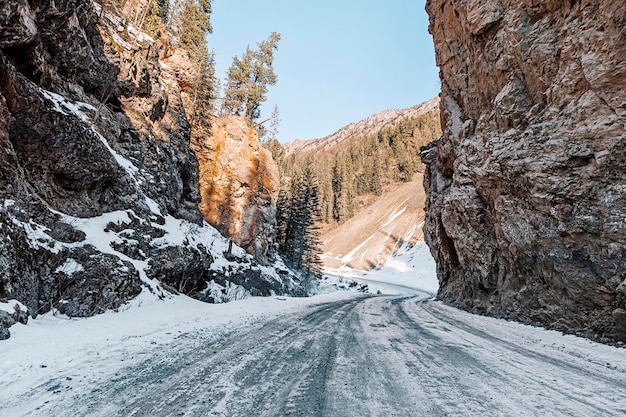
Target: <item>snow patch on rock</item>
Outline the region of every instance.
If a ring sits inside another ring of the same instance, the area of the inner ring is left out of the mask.
[[[16,300],[12,299],[4,302],[0,302],[0,310],[11,314],[15,312],[17,310],[19,310],[25,313],[28,311],[27,307],[25,306],[20,302]]]
[[[63,273],[69,276],[73,275],[75,273],[83,271],[84,269],[83,265],[74,259],[68,258],[63,265],[59,266],[55,271],[55,273]]]

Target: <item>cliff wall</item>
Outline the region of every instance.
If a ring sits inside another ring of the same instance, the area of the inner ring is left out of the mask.
[[[278,167],[272,158],[271,153],[260,144],[257,130],[249,126],[245,119],[237,116],[213,119],[210,136],[194,140],[192,146],[198,158],[200,170],[200,188],[201,198],[200,209],[205,219],[225,236],[229,237],[261,263],[268,264],[273,256],[276,219],[276,205],[280,183]]]
[[[122,11],[86,0],[0,1],[0,302],[12,298],[24,304],[32,316],[54,309],[70,316],[86,316],[116,308],[146,288],[158,296],[178,291],[209,301],[229,300],[229,294],[266,295],[295,289],[285,266],[277,265],[281,271],[260,266],[237,246],[227,257],[228,241],[204,221],[198,207],[200,200],[197,159],[190,147],[191,128],[185,112],[182,70],[166,65],[167,57],[174,54],[165,41],[156,42],[122,18]]]
[[[442,138],[422,153],[428,168],[425,179],[427,194],[426,239],[436,260],[440,285],[439,300],[476,312],[512,318],[600,338],[626,340],[626,31],[626,3],[620,1],[510,0],[466,1],[428,0],[427,7],[442,83]]]

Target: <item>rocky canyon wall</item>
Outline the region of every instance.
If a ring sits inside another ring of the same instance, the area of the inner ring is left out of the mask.
[[[216,118],[212,121],[211,135],[194,139],[192,147],[198,158],[200,173],[201,212],[206,220],[262,263],[269,264],[274,252],[273,244],[275,236],[276,214],[276,205],[280,183],[278,167],[274,161],[270,152],[260,144],[257,130],[250,126],[244,118],[236,116]]]
[[[428,193],[425,235],[436,261],[440,284],[439,299],[470,311],[540,324],[601,339],[626,341],[626,30],[626,5],[623,1],[509,0],[428,0],[427,8],[442,84],[442,138],[421,154],[428,167],[425,184]]]
[[[229,299],[228,293],[265,295],[293,290],[289,272],[262,267],[238,247],[225,259],[228,242],[203,220],[199,207],[198,159],[190,148],[191,129],[184,104],[186,68],[179,68],[183,60],[173,61],[169,58],[179,56],[165,40],[155,41],[123,18],[121,11],[87,0],[0,0],[0,302],[12,298],[26,305],[32,316],[54,309],[70,316],[85,316],[116,308],[146,288],[158,295],[178,291],[209,301]]]

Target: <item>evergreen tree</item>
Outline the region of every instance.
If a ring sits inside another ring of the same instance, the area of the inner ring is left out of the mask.
[[[286,184],[281,184],[277,201],[276,224],[276,242],[279,246],[279,250],[281,253],[285,253],[289,252],[289,248],[286,247],[287,243],[287,229],[290,222],[291,212],[291,206],[289,188]]]
[[[234,57],[233,62],[228,72],[225,88],[224,109],[226,113],[243,116],[253,121],[260,117],[260,106],[265,100],[269,85],[274,85],[278,80],[273,68],[274,53],[277,49],[277,45],[281,37],[279,33],[273,32],[269,38],[257,44],[257,49],[253,49],[248,46],[242,58]]]
[[[156,13],[159,18],[165,23],[167,23],[169,18],[170,5],[170,1],[168,0],[156,0],[155,5],[156,3]]]
[[[183,0],[177,19],[176,24],[178,31],[179,42],[188,52],[191,59],[197,63],[204,63],[208,58],[208,51],[205,37],[207,33],[212,33],[212,26],[210,20],[210,16],[212,12],[211,0]]]
[[[283,161],[285,156],[285,152],[284,148],[276,138],[271,137],[263,144],[265,148],[269,150],[272,154],[274,160],[278,166],[280,171],[285,171],[282,169],[283,165]],[[282,179],[282,174],[281,177]]]
[[[193,91],[194,97],[194,113],[191,121],[195,126],[209,127],[211,118],[215,112],[215,102],[218,97],[218,82],[215,70],[215,56],[212,50],[203,62],[198,63],[198,75],[196,78]]]
[[[354,198],[356,195],[356,182],[354,166],[350,153],[336,156],[332,171],[333,208],[333,218],[337,223],[341,223],[350,218],[354,212]]]
[[[342,198],[343,192],[343,173],[340,167],[338,160],[336,160],[332,170],[332,183],[333,199],[332,214],[333,218],[336,222],[340,222],[343,216]]]
[[[270,124],[269,131],[270,139],[274,139],[277,140],[278,138],[280,123],[282,121],[280,118],[280,114],[278,109],[278,105],[275,105],[275,106],[270,118]]]
[[[208,129],[210,125],[210,118],[215,112],[215,102],[218,97],[219,88],[215,68],[215,56],[213,51],[209,51],[205,35],[212,32],[212,26],[210,20],[210,16],[212,12],[211,0],[181,0],[176,2],[174,9],[175,19],[179,45],[187,51],[190,59],[195,65],[197,71],[191,86],[191,94],[193,105],[190,116],[190,120],[194,128]],[[169,0],[156,0],[160,3],[165,2],[169,4]]]
[[[280,191],[277,206],[277,240],[281,254],[287,263],[291,267],[304,273],[306,279],[310,280],[321,275],[321,262],[319,258],[321,251],[321,245],[319,239],[319,229],[318,225],[320,221],[318,184],[314,174],[311,161],[307,161],[303,166]]]
[[[148,5],[148,9],[143,26],[143,31],[155,39],[159,37],[163,32],[168,23],[170,5],[169,0],[151,0]]]
[[[382,175],[381,170],[382,172],[381,164],[377,161],[371,165],[372,169],[371,168],[370,187],[370,191],[374,193],[375,195],[380,196],[383,190],[382,185]]]

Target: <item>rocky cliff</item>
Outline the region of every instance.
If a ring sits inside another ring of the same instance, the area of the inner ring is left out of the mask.
[[[508,0],[468,1],[428,0],[427,7],[442,83],[442,138],[422,154],[429,167],[424,183],[428,191],[425,236],[436,260],[440,287],[439,298],[449,303],[476,312],[539,323],[561,330],[626,341],[626,32],[626,3],[619,1]]]
[[[165,57],[172,55],[171,46],[156,42],[123,19],[120,11],[85,0],[0,1],[0,301],[13,298],[24,304],[33,316],[53,308],[70,316],[85,316],[116,308],[146,288],[160,296],[177,290],[208,301],[224,300],[234,287],[237,294],[265,294],[294,290],[286,268],[277,265],[282,272],[260,266],[238,247],[225,257],[229,243],[204,221],[197,206],[200,202],[197,158],[190,148],[190,127],[184,107],[184,83],[179,69],[167,65]]]
[[[200,209],[205,219],[222,233],[251,254],[261,263],[268,264],[273,256],[276,218],[276,205],[280,183],[278,168],[272,157],[271,153],[260,144],[257,130],[249,126],[245,118],[234,116],[223,118],[215,118],[212,122],[211,136],[193,140],[192,147],[198,157],[200,172],[200,188],[201,198]]]

